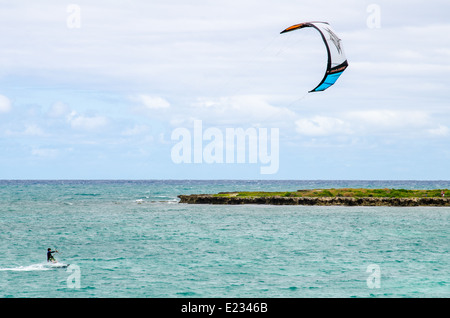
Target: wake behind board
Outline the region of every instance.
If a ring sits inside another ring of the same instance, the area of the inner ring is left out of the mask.
[[[47,267],[56,268],[66,268],[71,264],[57,263],[51,263],[47,265],[49,266]]]
[[[21,266],[6,268],[0,268],[0,271],[17,271],[21,272],[36,271],[46,271],[59,268],[66,268],[71,264],[57,263],[51,263],[53,264],[45,263],[41,263],[37,264],[33,264],[26,266]]]

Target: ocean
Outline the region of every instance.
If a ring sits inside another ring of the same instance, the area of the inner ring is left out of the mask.
[[[207,298],[366,298],[370,297],[445,298],[450,296],[449,220],[450,207],[383,207],[223,205],[190,205],[178,203],[177,194],[217,193],[223,191],[294,191],[298,189],[351,187],[421,189],[450,189],[450,181],[263,181],[227,180],[201,181],[197,180],[115,181],[51,180],[1,180],[0,186],[0,298]],[[64,268],[48,266],[46,259],[47,248],[57,249],[56,260],[70,267]]]

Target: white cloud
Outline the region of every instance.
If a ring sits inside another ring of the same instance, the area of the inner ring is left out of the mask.
[[[138,102],[141,107],[146,110],[150,110],[165,109],[170,107],[170,103],[162,97],[149,95],[141,94],[131,97],[132,101]]]
[[[349,111],[339,114],[334,117],[326,116],[314,116],[310,118],[302,118],[295,121],[297,134],[308,136],[343,136],[347,135],[368,136],[386,135],[399,137],[403,136],[407,137],[424,135],[429,136],[447,136],[449,133],[449,127],[437,123],[438,119],[433,113],[422,111],[388,110],[378,109],[380,110]]]
[[[62,102],[58,101],[59,102],[54,103],[47,114],[51,117],[61,117],[66,115],[70,113],[71,110],[70,110],[69,106]]]
[[[36,125],[34,124],[30,125],[28,125],[25,130],[23,134],[25,135],[32,136],[44,136],[46,135],[42,129]]]
[[[48,159],[57,157],[59,153],[59,150],[57,149],[45,148],[33,148],[31,152],[32,155],[35,156]]]
[[[145,125],[135,125],[133,128],[127,129],[122,132],[122,135],[125,136],[134,136],[143,134],[149,131],[149,127]]]
[[[438,125],[438,127],[436,128],[429,129],[428,131],[431,135],[435,136],[444,137],[448,136],[450,132],[450,129],[446,126],[442,125]]]
[[[394,130],[405,128],[413,128],[415,129],[427,126],[431,122],[430,115],[424,111],[406,111],[386,110],[380,109],[376,110],[353,111],[346,114],[346,117],[354,123],[358,125],[363,129],[375,129],[379,131]]]
[[[22,131],[18,131],[7,129],[4,133],[8,136],[30,136],[41,137],[48,136],[38,125],[34,124],[26,124],[25,129]]]
[[[11,109],[11,103],[9,99],[5,96],[4,95],[0,95],[0,113],[5,113],[10,111]]]
[[[350,125],[342,119],[322,116],[316,116],[310,119],[304,118],[295,121],[296,126],[296,130],[299,134],[309,136],[327,136],[346,135],[351,134],[354,132],[350,129]]]
[[[241,95],[215,98],[198,98],[188,110],[189,115],[185,118],[196,118],[206,120],[208,123],[221,125],[226,124],[253,126],[264,125],[274,127],[282,125],[285,126],[289,120],[298,116],[292,111],[287,108],[273,106],[270,102],[270,97],[261,95]]]
[[[106,126],[108,122],[107,118],[103,116],[94,116],[90,117],[82,115],[77,114],[74,110],[67,117],[67,119],[70,124],[72,128],[80,129],[93,130]]]

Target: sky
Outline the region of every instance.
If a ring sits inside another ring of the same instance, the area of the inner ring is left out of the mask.
[[[450,71],[450,22],[447,15],[450,10],[450,3],[445,0],[426,1],[302,0],[236,0],[66,1],[0,1],[0,179],[197,179],[450,180],[450,94],[448,75]],[[282,30],[294,24],[309,21],[327,21],[341,39],[349,66],[336,83],[325,92],[309,93],[322,79],[326,66],[326,50],[319,33],[311,28],[280,34]],[[239,130],[254,133],[245,144],[227,144],[227,132]],[[227,151],[244,157],[226,160]],[[190,156],[191,160],[180,161],[180,156]]]

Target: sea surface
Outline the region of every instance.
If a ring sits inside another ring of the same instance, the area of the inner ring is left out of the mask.
[[[0,297],[27,298],[114,298],[118,297],[151,298],[167,297],[174,298],[218,298],[227,297],[258,298],[413,297],[450,297],[450,207],[376,207],[280,206],[249,205],[239,206],[215,205],[190,205],[178,203],[177,195],[245,190],[292,191],[299,189],[352,187],[420,189],[450,189],[450,181],[196,181],[189,180],[131,181],[96,181],[66,180],[48,181],[2,180],[0,186]],[[70,264],[68,268],[47,266],[46,248],[57,249],[60,253],[54,255],[60,264]]]

